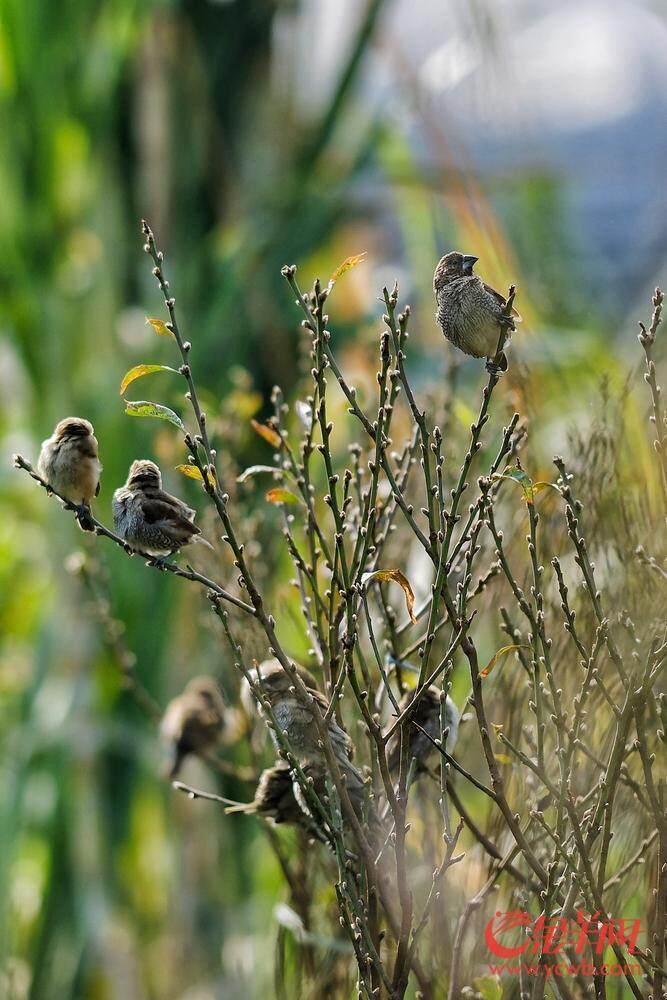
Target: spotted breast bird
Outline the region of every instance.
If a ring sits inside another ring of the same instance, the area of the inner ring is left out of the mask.
[[[305,668],[295,665],[308,693],[304,696],[298,691],[278,660],[274,658],[259,664],[256,668],[259,686],[268,700],[279,727],[286,734],[291,748],[301,763],[321,768],[326,768],[326,762],[314,716],[314,707],[309,698],[317,704],[322,715],[326,714],[328,706],[327,698],[317,689],[315,680]],[[360,816],[365,798],[366,784],[364,777],[353,763],[354,747],[348,734],[332,715],[327,722],[327,730],[334,756],[338,765],[345,777],[347,790],[354,809]],[[280,747],[273,730],[271,734],[275,745]],[[295,785],[295,793],[299,801],[299,788]],[[304,803],[300,802],[301,808],[306,808]]]
[[[38,464],[38,472],[51,488],[71,503],[89,510],[92,498],[99,495],[102,466],[99,459],[98,444],[92,425],[88,420],[78,417],[68,417],[58,422],[51,436],[42,443]],[[82,510],[75,515],[82,530],[92,531],[94,527],[89,512]]]
[[[513,308],[509,316],[504,313],[507,303],[505,298],[473,272],[477,257],[454,251],[442,256],[435,270],[433,285],[437,305],[436,318],[447,340],[466,354],[479,358],[487,357],[487,370],[496,374],[507,369],[507,360],[502,350],[494,364],[501,332],[505,333],[505,344],[522,316]]]
[[[278,759],[274,765],[264,770],[260,776],[253,800],[247,803],[232,804],[224,812],[229,813],[243,813],[247,815],[256,815],[271,820],[276,824],[284,824],[298,826],[317,839],[325,839],[307,806],[302,804],[302,797],[298,793],[298,785],[287,762]],[[327,793],[323,769],[317,765],[305,764],[304,772],[308,778],[312,778],[314,792],[320,797]]]
[[[161,559],[171,555],[190,542],[200,541],[212,548],[208,542],[201,537],[201,530],[194,522],[196,512],[182,501],[163,490],[160,468],[151,460],[137,460],[132,463],[125,485],[115,491],[112,502],[115,530],[131,547]]]
[[[186,756],[190,754],[202,754],[215,748],[219,743],[225,724],[226,707],[216,683],[212,677],[202,676],[195,678],[188,683],[181,694],[170,701],[166,708],[160,727],[161,735],[169,750],[172,758],[169,774],[170,779],[175,779]]]

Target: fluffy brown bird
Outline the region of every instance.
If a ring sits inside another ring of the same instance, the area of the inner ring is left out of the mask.
[[[243,813],[249,815],[257,815],[270,819],[277,824],[285,824],[298,826],[322,840],[322,834],[307,808],[302,805],[302,796],[296,793],[297,786],[288,763],[278,759],[273,766],[264,770],[260,776],[254,797],[251,802],[232,805],[225,810],[226,813]],[[325,794],[326,788],[323,769],[317,765],[305,764],[304,773],[313,779],[313,790],[319,796]]]
[[[216,682],[211,677],[201,676],[190,681],[180,695],[171,700],[167,706],[161,723],[160,732],[171,753],[172,761],[168,777],[173,780],[178,774],[184,759],[189,753],[202,754],[215,748],[219,743],[225,724],[225,713],[226,709]]]
[[[270,659],[258,665],[256,669],[261,689],[268,699],[279,726],[282,730],[287,732],[291,747],[301,760],[320,763],[323,759],[323,752],[318,746],[319,738],[314,720],[312,707],[294,686],[291,679],[277,659]],[[327,726],[336,758],[342,764],[349,762],[354,750],[349,737],[332,716]],[[296,666],[297,671],[313,700],[317,702],[322,712],[326,712],[328,701],[318,689],[315,679],[304,667]]]
[[[194,522],[196,512],[182,501],[163,490],[160,468],[151,460],[137,460],[132,463],[125,485],[115,491],[112,502],[114,523],[117,533],[132,547],[148,553],[157,558],[164,558],[171,555],[190,542],[198,540],[211,547],[201,536],[201,530]]]
[[[99,494],[102,466],[99,459],[98,444],[92,425],[88,420],[77,417],[67,417],[57,424],[51,437],[45,440],[42,444],[37,466],[40,476],[59,494],[74,505],[89,508],[93,498]],[[93,531],[93,525],[89,514],[82,510],[75,517],[83,530]]]
[[[441,258],[435,270],[433,285],[437,305],[436,318],[446,338],[456,347],[468,355],[487,358],[487,370],[495,372],[508,369],[505,355],[502,351],[496,366],[493,362],[497,350],[501,329],[506,333],[506,343],[517,322],[522,321],[519,313],[513,309],[511,316],[505,316],[506,299],[472,272],[478,257],[454,252],[448,253]]]
[[[432,685],[422,695],[411,718],[433,739],[439,739],[441,734],[440,712],[441,700],[440,689]],[[410,720],[406,724],[409,739],[407,758],[408,764],[415,757],[419,771],[426,767],[427,760],[438,752],[428,738]],[[450,754],[456,743],[459,721],[459,713],[452,699],[447,695],[445,706],[445,726],[449,730],[445,748]],[[390,772],[396,776],[400,763],[400,733],[398,730],[392,740],[387,759]],[[399,709],[402,713],[412,701],[416,691],[412,690],[405,693],[399,703]]]
[[[319,736],[313,713],[313,708],[295,687],[277,659],[270,659],[258,665],[256,669],[262,690],[268,699],[279,726],[286,733],[291,748],[302,763],[325,767],[326,759],[323,751],[319,746]],[[346,786],[355,811],[360,813],[365,794],[366,780],[352,762],[354,747],[347,733],[332,715],[328,722],[328,733],[337,763],[346,778]],[[314,677],[304,668],[297,664],[296,668],[310,695],[324,714],[328,706],[327,698],[317,689]],[[275,745],[279,746],[277,738],[272,730],[271,735]]]

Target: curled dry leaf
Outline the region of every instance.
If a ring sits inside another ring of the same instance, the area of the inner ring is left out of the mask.
[[[185,431],[184,425],[181,419],[174,411],[163,405],[148,401],[126,401],[125,413],[132,416],[139,417],[152,417],[168,421],[176,426],[183,431]]]
[[[404,573],[398,568],[387,570],[379,570],[364,574],[361,579],[362,586],[367,587],[368,584],[374,581],[392,581],[398,583],[402,588],[405,594],[406,606],[409,615],[412,622],[416,623],[417,619],[414,614],[413,610],[415,597],[411,585]]]
[[[255,465],[245,469],[237,478],[237,483],[242,483],[257,474],[264,473],[282,473],[282,470],[276,468],[271,466],[263,465]]]
[[[254,419],[251,419],[250,423],[254,431],[261,437],[275,448],[280,448],[282,442],[279,434],[272,428],[265,424],[260,423]]]
[[[483,677],[487,677],[499,661],[504,657],[511,652],[521,648],[530,648],[523,644],[509,644],[498,649],[486,666],[479,674]]]
[[[165,336],[169,337],[173,336],[172,332],[163,320],[156,318],[146,317],[146,323],[151,325],[157,334],[161,336]]]
[[[168,366],[157,364],[139,364],[130,369],[124,376],[119,389],[119,394],[123,395],[128,386],[136,380],[144,376],[160,371],[167,371],[174,372],[175,370]]]

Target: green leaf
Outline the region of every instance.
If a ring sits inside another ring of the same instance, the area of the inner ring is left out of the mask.
[[[329,284],[332,284],[348,271],[352,269],[365,260],[367,255],[367,251],[364,251],[359,254],[349,256],[338,265],[331,276]]]
[[[560,491],[558,487],[553,483],[546,481],[538,481],[533,484],[533,494],[536,495],[544,490],[548,488],[552,489],[560,495]]]
[[[165,336],[169,337],[174,336],[172,332],[167,326],[165,322],[157,318],[146,317],[146,323],[151,325],[157,334],[161,336]]]
[[[156,364],[140,364],[135,366],[126,373],[120,385],[119,394],[122,396],[130,384],[137,379],[150,374],[160,371],[169,371],[174,372],[175,370],[168,366]]]
[[[173,411],[165,406],[148,401],[126,401],[125,413],[132,416],[141,417],[152,417],[168,421],[176,426],[183,431],[185,431],[185,427],[179,416]]]
[[[511,644],[502,647],[496,651],[484,669],[479,673],[483,677],[487,677],[499,661],[504,657],[511,652],[521,648],[530,648],[523,644]]]
[[[289,491],[281,488],[275,488],[270,490],[266,493],[265,498],[268,502],[275,504],[287,504],[291,505],[296,504],[299,502],[296,496]]]
[[[499,480],[505,479],[515,482],[521,487],[524,499],[527,504],[533,504],[535,492],[533,484],[531,479],[525,471],[518,467],[509,467],[502,473],[498,473],[493,476],[494,479]]]
[[[265,473],[275,473],[282,472],[282,470],[266,465],[255,465],[245,469],[241,475],[237,477],[237,483],[242,483],[256,474]]]
[[[361,579],[362,586],[365,587],[371,582],[376,581],[393,581],[398,583],[403,589],[405,596],[407,610],[412,622],[416,623],[417,619],[414,615],[413,609],[414,605],[414,593],[410,584],[407,578],[400,569],[396,568],[389,570],[378,570],[374,572],[364,574]]]

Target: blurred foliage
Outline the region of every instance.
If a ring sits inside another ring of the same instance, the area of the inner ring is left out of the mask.
[[[265,995],[273,989],[274,907],[282,897],[279,867],[255,822],[224,819],[206,805],[179,798],[163,783],[154,729],[128,696],[80,589],[62,570],[69,551],[88,544],[46,498],[10,470],[9,455],[19,449],[31,456],[64,413],[82,413],[94,421],[105,469],[99,509],[108,512],[111,494],[134,457],[146,454],[171,467],[183,459],[170,431],[124,417],[118,387],[124,372],[138,362],[169,363],[169,350],[144,322],[156,309],[156,295],[140,249],[139,218],[146,215],[170,255],[170,273],[205,382],[206,402],[234,468],[262,461],[265,446],[248,427],[249,418],[268,412],[271,385],[293,391],[308,360],[279,266],[297,261],[308,278],[365,249],[369,260],[346,278],[337,297],[336,335],[349,340],[344,361],[360,386],[373,384],[367,347],[375,328],[375,289],[399,273],[415,310],[411,363],[425,384],[446,356],[432,319],[431,270],[443,245],[474,246],[490,281],[500,287],[519,277],[528,332],[515,351],[528,376],[507,387],[507,404],[540,416],[544,463],[564,439],[567,424],[588,425],[590,388],[602,370],[618,383],[625,366],[594,333],[595,307],[581,308],[567,266],[568,235],[559,227],[558,190],[548,177],[526,178],[493,206],[472,178],[452,165],[435,178],[425,177],[411,155],[409,138],[387,111],[366,114],[367,125],[345,130],[358,109],[357,79],[385,5],[379,0],[360,5],[359,23],[328,102],[312,120],[300,118],[288,89],[276,85],[272,40],[277,19],[288,32],[298,7],[292,0],[178,1],[78,0],[55,6],[47,0],[0,0],[0,405],[0,747],[0,995],[10,1000],[145,998],[203,1000]],[[114,613],[125,623],[142,683],[161,704],[197,671],[216,672],[231,698],[236,682],[197,594],[110,551],[103,552],[113,580]],[[277,515],[256,515],[256,490],[239,490],[256,560],[273,569]],[[469,424],[468,394],[477,372],[465,370],[454,421]],[[160,374],[160,398],[178,408],[167,374]],[[225,778],[223,794],[246,798],[249,789]],[[179,479],[178,490],[196,502],[198,484]],[[290,932],[280,928],[284,961],[290,961]],[[293,625],[293,652],[304,653],[304,639]],[[644,409],[633,419],[638,441],[643,436]],[[436,147],[443,140],[428,120],[423,125]],[[192,782],[209,780],[193,763]],[[278,567],[273,589],[286,595]]]

